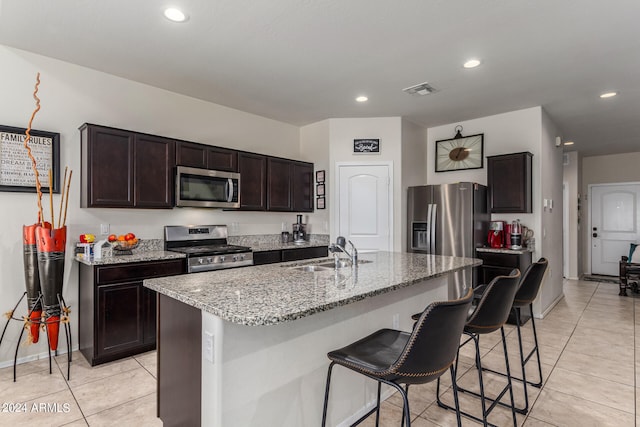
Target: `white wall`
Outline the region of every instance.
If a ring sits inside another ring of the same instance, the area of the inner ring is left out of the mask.
[[[169,224],[210,223],[234,224],[232,231],[236,234],[263,234],[280,233],[281,224],[295,223],[295,214],[236,212],[190,208],[167,210],[85,209],[79,208],[80,148],[78,126],[88,122],[295,159],[313,160],[313,153],[305,151],[304,157],[300,152],[298,127],[279,122],[123,79],[89,69],[18,50],[0,46],[0,62],[2,66],[0,116],[0,124],[25,128],[34,106],[32,94],[36,73],[41,72],[40,98],[43,106],[33,122],[33,129],[59,132],[61,136],[61,167],[68,166],[73,171],[68,214],[68,251],[65,275],[64,294],[73,311],[71,316],[74,342],[77,343],[78,275],[77,266],[71,259],[72,244],[81,232],[99,233],[99,223],[109,223],[114,233],[131,231],[143,238],[162,238],[163,226]],[[1,226],[0,253],[0,310],[7,311],[22,294],[24,287],[22,259],[21,226],[35,222],[37,218],[36,197],[29,193],[0,192],[0,222]],[[13,322],[0,349],[0,364],[11,359],[21,324]],[[320,215],[318,223],[309,213],[310,232],[322,232],[326,225],[326,215]],[[44,345],[39,344],[20,348],[20,357],[44,352]],[[114,173],[118,173],[118,165],[113,165]]]
[[[533,176],[533,212],[529,214],[493,214],[491,219],[511,221],[518,219],[525,225],[534,231],[537,244],[533,257],[534,261],[545,255],[541,249],[543,225],[542,212],[542,190],[544,185],[546,197],[554,197],[554,206],[553,219],[545,220],[544,225],[556,229],[556,221],[559,216],[561,232],[562,174],[557,169],[559,164],[561,169],[561,149],[551,150],[549,144],[555,142],[555,127],[540,106],[526,109],[439,126],[428,129],[427,158],[427,184],[437,184],[469,181],[487,185],[486,156],[528,151],[533,154],[532,164]],[[436,140],[453,139],[457,125],[463,126],[462,136],[484,133],[484,167],[480,169],[436,173],[434,157]],[[559,288],[561,293],[562,254],[556,259],[555,249],[552,254],[555,258],[549,260],[554,271],[558,270],[559,278],[546,295],[540,296],[538,305],[534,309],[535,315],[541,315],[555,299]],[[554,171],[550,177],[541,178],[549,170]],[[556,199],[555,184],[560,190],[560,197]]]
[[[313,218],[315,233],[329,234],[329,224],[332,196],[333,192],[329,178],[330,174],[329,147],[329,119],[302,127],[300,129],[300,143],[301,159],[314,163],[315,171],[325,171],[325,209],[316,210]],[[314,183],[314,195],[316,187]]]
[[[389,161],[393,163],[393,190],[394,194],[393,207],[393,239],[392,243],[394,251],[402,251],[402,235],[404,230],[402,226],[402,208],[401,204],[402,190],[401,178],[402,160],[401,152],[402,146],[401,117],[385,117],[383,118],[338,118],[329,120],[329,144],[330,174],[329,181],[332,189],[337,189],[336,172],[336,162],[382,162]],[[380,154],[353,154],[353,139],[362,139],[380,139]],[[330,223],[332,239],[336,237],[338,223],[333,206],[330,210]],[[335,191],[329,197],[334,201]]]
[[[583,225],[582,223],[581,212],[578,208],[578,202],[580,195],[579,157],[578,152],[566,152],[568,164],[563,166],[563,182],[567,184],[567,188],[569,200],[569,208],[568,212],[563,212],[563,215],[568,215],[569,230],[568,228],[569,258],[567,261],[568,265],[568,278],[573,279],[578,279],[582,273],[582,265],[579,261],[581,252],[579,244],[579,234]]]
[[[634,182],[640,182],[640,152],[629,153],[610,155],[586,157],[582,158],[581,207],[583,214],[584,226],[580,235],[582,252],[583,269],[585,273],[591,273],[590,228],[590,202],[588,199],[588,191],[589,185],[594,184]]]
[[[402,121],[402,161],[401,176],[402,182],[401,207],[401,228],[402,230],[401,251],[406,251],[408,230],[407,219],[407,202],[408,186],[425,185],[427,172],[426,165],[427,155],[426,151],[427,129],[404,119]]]

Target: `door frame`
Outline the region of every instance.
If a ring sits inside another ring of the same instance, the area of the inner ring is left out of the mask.
[[[633,181],[629,182],[601,183],[588,184],[588,208],[587,212],[588,220],[588,226],[586,230],[586,245],[588,249],[586,252],[586,256],[587,258],[586,263],[585,274],[592,274],[592,246],[591,241],[592,227],[592,201],[593,203],[592,191],[593,187],[615,186],[620,185],[640,185],[640,181]]]
[[[356,162],[350,161],[348,162],[335,162],[335,170],[333,176],[333,185],[330,187],[335,189],[332,199],[334,207],[331,212],[332,217],[330,220],[331,225],[330,236],[330,241],[334,241],[337,236],[337,230],[339,229],[340,211],[340,168],[344,166],[387,166],[389,173],[389,186],[388,184],[389,198],[389,245],[392,252],[395,250],[394,233],[395,224],[394,219],[395,201],[393,161],[362,161]]]

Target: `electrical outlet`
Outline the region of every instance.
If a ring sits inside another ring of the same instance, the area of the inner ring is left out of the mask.
[[[100,224],[100,231],[101,235],[109,235],[110,233],[110,224]]]
[[[395,329],[399,329],[399,313],[398,315],[397,313],[392,316],[392,328]]]
[[[203,351],[204,359],[211,363],[214,363],[213,354],[214,347],[213,340],[213,334],[205,330],[203,340]]]

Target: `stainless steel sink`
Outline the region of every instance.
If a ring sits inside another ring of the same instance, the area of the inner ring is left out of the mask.
[[[292,267],[290,267],[291,269],[306,272],[312,272],[329,271],[334,270],[333,265],[330,267],[323,264],[324,265],[307,265]]]
[[[332,269],[338,268],[349,267],[351,266],[351,262],[348,260],[339,260],[337,267],[335,261],[327,262],[321,264],[317,264],[320,266],[325,267]]]

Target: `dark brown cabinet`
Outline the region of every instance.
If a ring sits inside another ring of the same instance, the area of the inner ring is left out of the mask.
[[[240,208],[246,210],[256,210],[260,211],[266,209],[266,186],[267,160],[266,156],[250,153],[241,152],[238,156],[238,160],[239,172],[241,176],[240,180]]]
[[[254,265],[261,265],[282,262],[282,250],[273,250],[269,251],[262,251],[253,253],[253,257]]]
[[[278,158],[268,158],[267,169],[267,210],[275,211],[313,212],[313,164]]]
[[[81,207],[128,208],[173,208],[173,171],[175,164],[175,143],[170,139],[85,123],[80,129],[81,133]]]
[[[80,303],[79,316],[79,334],[80,350],[92,366],[154,349],[156,344],[156,293],[143,286],[143,279],[181,274],[186,271],[185,259],[165,261],[156,261],[100,266],[80,265],[79,296]]]
[[[199,168],[234,172],[238,172],[238,152],[234,150],[183,141],[176,142],[176,164],[182,166],[194,167]]]
[[[490,208],[492,213],[532,213],[532,154],[528,152],[517,153],[494,156],[488,156],[487,179],[489,191]]]
[[[328,246],[320,246],[318,247],[310,247],[276,250],[255,252],[253,253],[254,265],[261,265],[281,262],[301,260],[314,258],[327,257],[328,255]]]

